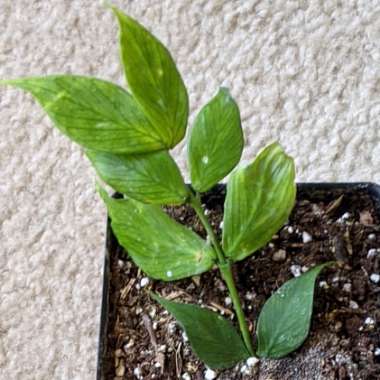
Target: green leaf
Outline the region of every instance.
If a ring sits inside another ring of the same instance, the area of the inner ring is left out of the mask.
[[[252,164],[242,169],[235,171],[231,176],[227,185],[227,192],[224,210],[223,247],[227,255],[235,261],[241,260],[248,256],[258,249],[265,245],[287,220],[294,205],[296,192],[294,161],[286,155],[278,143],[273,143],[260,152]]]
[[[291,279],[278,289],[267,301],[261,311],[258,321],[257,329],[258,343],[257,355],[261,357],[275,358],[279,358],[284,356],[300,347],[306,338],[309,332],[312,313],[315,281],[321,270],[332,263],[331,262],[319,265],[299,277]]]
[[[172,302],[166,300],[154,294],[150,295],[173,315],[185,331],[193,350],[200,359],[210,368],[227,368],[233,366],[238,362],[248,358],[250,356],[246,348],[242,339],[230,322],[218,314],[209,310],[194,305]]]
[[[239,161],[242,153],[244,142],[238,106],[230,95],[227,89],[221,88],[216,96],[207,104],[202,109],[196,118],[194,126],[191,131],[188,149],[189,161],[192,185],[197,191],[202,192],[209,190],[215,184],[226,176],[236,165]]]
[[[173,220],[157,205],[148,205],[132,199],[114,199],[108,196],[104,190],[100,190],[100,194],[106,204],[111,221],[112,229],[120,244],[126,249],[133,260],[143,271],[153,278],[168,281],[175,280],[199,274],[208,270],[212,267],[215,259],[215,254],[210,245],[191,230]]]
[[[92,151],[87,151],[86,153],[102,180],[119,192],[125,194],[130,197],[145,203],[172,204],[183,204],[189,194],[177,165],[167,151],[160,151],[151,153],[135,155],[116,154],[104,152]]]
[[[139,153],[159,150],[167,147],[161,135],[155,131],[152,125],[142,112],[132,96],[120,87],[109,82],[89,77],[65,75],[25,78],[5,81],[1,83],[12,85],[30,92],[41,105],[59,130],[71,139],[86,148],[117,153]]]
[[[163,44],[139,23],[116,8],[111,7],[118,20],[120,29],[120,41],[121,57],[129,87],[147,116],[159,131],[170,148],[175,146],[184,136],[186,128],[188,113],[188,99],[187,92],[181,77],[170,54]]]

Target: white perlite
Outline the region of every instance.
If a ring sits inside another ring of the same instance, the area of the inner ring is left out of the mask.
[[[225,305],[227,306],[231,305],[232,301],[230,297],[226,297],[224,301]]]
[[[359,307],[359,305],[357,304],[358,303],[352,300],[350,300],[349,305],[350,308],[353,309],[358,309]]]
[[[287,229],[287,231],[290,233],[288,234],[293,234],[294,232],[294,228],[292,226],[288,226]]]
[[[259,363],[259,359],[256,357],[251,357],[246,360],[246,364],[248,367],[252,367]]]
[[[371,259],[380,254],[380,249],[376,248],[373,248],[369,249],[367,254],[367,258]]]
[[[128,341],[129,342],[125,344],[123,348],[124,348],[125,351],[129,351],[127,350],[134,346],[134,341],[135,340],[131,339]]]
[[[251,373],[252,367],[254,367],[259,361],[259,359],[255,357],[251,357],[246,360],[245,365],[244,363],[240,369],[240,372],[245,375],[249,375]]]
[[[254,298],[254,294],[250,292],[247,292],[245,295],[245,299],[249,301],[253,300]]]
[[[176,322],[170,322],[168,325],[167,329],[169,334],[173,334],[176,330]]]
[[[141,373],[141,369],[138,367],[136,367],[133,372],[135,376],[137,379],[141,379],[142,378]]]
[[[155,317],[157,310],[157,309],[153,307],[149,312],[149,316],[153,319]]]
[[[206,369],[206,371],[204,373],[205,380],[211,380],[215,379],[217,375],[216,372],[210,369]]]
[[[302,240],[304,244],[311,242],[313,240],[312,236],[307,232],[306,231],[302,232]]]
[[[374,273],[370,275],[370,278],[371,282],[376,283],[374,284],[378,284],[380,281],[380,274],[376,273]]]
[[[142,288],[148,285],[149,283],[149,278],[145,277],[143,277],[140,282],[140,284],[141,288]]]
[[[160,345],[157,349],[158,352],[166,352],[167,347],[164,343],[163,345]]]
[[[364,322],[365,325],[373,326],[375,324],[375,320],[371,317],[367,317]]]
[[[344,213],[337,221],[337,222],[342,223],[348,220],[351,216],[352,215],[348,212]]]
[[[290,270],[293,276],[295,277],[299,277],[301,274],[301,266],[299,265],[292,265],[290,268]]]
[[[329,287],[327,282],[323,280],[319,282],[319,287],[324,289],[328,289]]]
[[[352,284],[350,283],[345,283],[343,286],[343,291],[347,292],[351,292],[352,288]]]
[[[189,373],[185,372],[182,376],[182,380],[191,380],[191,377]]]

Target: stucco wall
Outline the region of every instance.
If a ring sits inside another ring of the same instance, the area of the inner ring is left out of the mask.
[[[296,160],[299,180],[367,180],[380,182],[380,4],[378,0],[346,1],[295,1],[147,0],[123,1],[113,2],[152,29],[170,49],[189,89],[192,114],[215,93],[220,85],[228,86],[240,105],[246,138],[245,160],[250,160],[262,145],[274,139],[279,140]],[[31,97],[10,88],[0,88],[0,379],[79,380],[94,379],[95,372],[105,220],[105,212],[94,190],[94,174],[80,150],[57,132]],[[117,26],[110,13],[94,0],[0,0],[0,78],[53,73],[74,73],[97,76],[123,84],[123,77],[119,63],[116,38]],[[186,171],[185,150],[181,147],[174,151],[179,164]]]

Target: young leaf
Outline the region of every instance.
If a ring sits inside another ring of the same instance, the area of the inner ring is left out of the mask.
[[[284,356],[300,347],[306,338],[309,332],[313,303],[315,281],[321,270],[332,263],[331,262],[316,266],[301,276],[290,280],[278,289],[267,301],[261,311],[258,321],[257,329],[258,343],[257,355],[261,357],[275,358],[279,358]]]
[[[187,92],[181,77],[170,54],[163,44],[155,38],[152,34],[136,21],[116,8],[111,7],[118,20],[120,28],[120,41],[121,57],[129,86],[133,94],[152,123],[156,126],[168,147],[174,147],[184,136],[186,128],[188,113],[188,99]]]
[[[245,346],[243,341],[231,323],[218,314],[209,310],[194,305],[172,302],[166,300],[154,294],[151,296],[173,315],[185,331],[193,350],[200,359],[210,368],[227,368],[233,366],[238,362],[248,358],[250,356]]]
[[[148,205],[132,199],[114,199],[108,196],[104,190],[100,190],[100,194],[106,204],[111,221],[112,228],[119,242],[127,251],[137,265],[152,278],[168,281],[175,280],[202,273],[210,269],[214,263],[215,255],[214,251],[209,244],[189,229],[173,220],[157,205]]]
[[[265,148],[256,158],[253,163],[242,169],[235,171],[231,176],[227,185],[227,192],[224,210],[223,247],[227,255],[235,261],[242,260],[267,243],[278,230],[287,220],[294,205],[296,192],[294,163],[292,159],[286,155],[278,143],[273,143]]]
[[[167,151],[160,151],[151,153],[135,155],[116,154],[104,152],[92,151],[87,151],[86,153],[102,180],[119,192],[125,194],[130,197],[145,203],[172,204],[183,204],[188,196],[188,190],[184,183],[182,176],[175,162]]]
[[[221,88],[216,96],[201,110],[196,119],[194,126],[191,131],[188,148],[189,161],[192,185],[198,192],[203,192],[208,190],[231,171],[239,161],[242,153],[244,143],[238,106],[230,95],[227,89]]]
[[[139,153],[153,151],[166,148],[166,144],[140,109],[138,105],[131,95],[115,84],[94,78],[69,75],[45,76],[43,77],[27,78],[5,81],[1,83],[12,85],[30,92],[41,105],[59,130],[71,139],[86,148],[117,153]]]

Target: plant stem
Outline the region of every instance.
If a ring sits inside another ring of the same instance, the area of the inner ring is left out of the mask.
[[[237,317],[244,342],[250,354],[254,356],[254,352],[252,344],[251,337],[249,330],[241,304],[238,292],[235,283],[230,262],[226,262],[225,264],[220,264],[219,267],[220,271],[229,291]]]
[[[189,201],[190,205],[192,206],[204,227],[217,255],[218,260],[218,264],[222,264],[226,263],[226,259],[218,240],[205,214],[200,201],[199,198],[192,194]]]
[[[241,304],[239,296],[232,273],[231,262],[227,259],[219,242],[204,212],[198,194],[197,196],[192,194],[189,200],[190,205],[192,206],[204,227],[215,250],[217,257],[217,261],[218,267],[227,286],[235,311],[244,342],[250,354],[254,356],[254,352],[250,334],[243,310]]]

